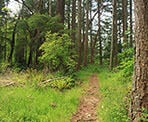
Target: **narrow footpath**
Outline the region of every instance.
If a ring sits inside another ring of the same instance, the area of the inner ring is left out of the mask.
[[[87,89],[86,90],[85,94],[81,97],[79,106],[78,107],[77,111],[72,117],[71,122],[99,122],[97,116],[97,109],[99,101],[99,84],[98,80],[97,75],[95,75],[95,74],[91,76],[90,79],[89,85]]]

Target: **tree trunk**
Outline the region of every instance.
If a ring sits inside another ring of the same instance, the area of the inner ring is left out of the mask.
[[[67,21],[68,26],[68,30],[70,30],[71,25],[70,27],[71,23],[70,22],[70,16],[71,10],[70,5],[71,7],[71,0],[68,0],[67,8],[67,12],[68,16],[67,14],[67,19],[68,23]],[[70,36],[70,33],[69,34]]]
[[[33,50],[30,45],[30,48],[28,60],[27,66],[30,67],[31,66],[33,62],[32,60],[33,56],[32,58],[33,54]]]
[[[76,0],[72,0],[72,40],[74,44],[74,48],[76,44]]]
[[[130,0],[130,47],[133,47],[133,26],[132,13],[132,0]]]
[[[101,33],[101,9],[100,11],[101,7],[101,2],[103,1],[99,0],[98,1],[98,30],[99,28],[98,33],[99,47],[99,61],[101,66],[103,62],[102,61],[102,46]]]
[[[142,117],[146,119],[144,120],[140,120],[140,119],[142,116],[143,109],[148,110],[148,13],[147,15],[148,9],[148,0],[134,0],[135,8],[135,29],[135,33],[136,51],[135,57],[134,76],[132,93],[131,114],[131,118],[132,122],[146,122],[147,116],[145,112],[146,117]]]
[[[79,70],[81,66],[81,52],[82,54],[81,47],[81,19],[82,21],[81,16],[82,18],[81,14],[82,16],[81,11],[81,4],[82,0],[78,0],[78,59],[77,70]]]
[[[64,19],[65,5],[65,0],[57,0],[56,3],[56,14],[60,17],[60,21],[58,22],[63,23],[64,26]]]
[[[48,12],[49,16],[52,16],[52,0],[48,0]]]
[[[91,51],[93,43],[93,37],[92,28],[93,30],[92,26],[92,22],[89,23],[90,25],[89,29],[90,27],[90,52],[91,54],[92,52]],[[92,1],[90,1],[90,10],[89,8],[90,13],[89,11],[90,15],[89,14],[90,18],[91,19],[92,15]],[[90,63],[93,64],[92,57],[92,55],[90,54],[91,58],[90,56]],[[90,21],[91,21],[92,20],[90,20]]]
[[[89,24],[89,0],[87,0],[86,3],[86,30],[84,44],[84,66],[88,65],[87,64],[88,56],[88,38]]]
[[[114,59],[118,57],[114,56],[118,54],[116,54],[116,48],[115,50],[117,43],[116,45],[117,41],[117,0],[113,0],[113,13],[112,17],[113,15],[112,28],[112,38],[111,45],[110,60],[110,67],[111,71],[114,66],[114,62],[115,64]]]
[[[126,35],[127,29],[127,0],[122,0],[122,14],[123,28],[123,38],[124,46],[122,47],[127,48],[128,43],[127,34]]]
[[[10,54],[8,60],[11,64],[12,62],[12,58],[14,50],[15,42],[15,36],[16,32],[17,22],[16,22],[13,29],[12,36],[11,45],[10,43],[11,47]]]

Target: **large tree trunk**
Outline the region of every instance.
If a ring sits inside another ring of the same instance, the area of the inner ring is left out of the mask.
[[[131,116],[132,122],[146,122],[146,120],[140,120],[140,119],[142,115],[143,109],[148,110],[148,13],[147,15],[148,9],[148,0],[136,0],[134,1],[135,7],[135,23],[135,31],[136,51],[135,57],[134,76],[132,93],[132,97],[131,112]],[[147,116],[145,116],[145,119],[147,119]]]
[[[111,45],[110,60],[110,68],[111,70],[114,66],[117,59],[116,60],[117,56],[117,0],[113,0],[113,13],[112,17],[113,15],[112,28],[112,38]]]
[[[63,23],[64,25],[64,18],[65,4],[65,0],[57,0],[56,3],[56,13],[60,18],[60,23]]]

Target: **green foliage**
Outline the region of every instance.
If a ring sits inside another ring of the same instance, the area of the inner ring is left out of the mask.
[[[49,67],[51,71],[63,71],[65,73],[72,73],[75,69],[76,61],[74,60],[75,58],[74,52],[69,48],[72,46],[72,43],[69,36],[66,34],[60,35],[56,33],[52,34],[49,31],[46,35],[46,41],[42,44],[40,48],[43,52],[41,57],[40,58],[42,62],[44,62],[50,66],[51,67]]]
[[[133,54],[133,50],[134,49],[131,48],[127,49],[118,55],[120,63],[118,67],[116,69],[120,71],[121,73],[121,75],[120,80],[125,81],[131,81],[131,77],[133,73],[134,61]]]
[[[133,59],[134,51],[134,49],[132,48],[130,48],[123,51],[123,52],[118,54],[119,63],[120,62],[125,62]]]
[[[2,73],[6,72],[8,68],[10,65],[8,62],[1,62],[0,65],[0,73]]]
[[[128,116],[129,100],[130,97],[126,96],[128,95],[130,90],[131,90],[131,82],[126,82],[124,83],[119,80],[119,77],[121,77],[121,73],[119,72],[115,72],[115,73],[108,71],[110,70],[105,69],[101,70],[101,71],[99,75],[101,99],[100,107],[99,108],[98,113],[101,121],[106,122],[129,122]]]
[[[28,69],[23,73],[24,75],[24,82],[25,82],[29,85],[34,86],[32,87],[37,87],[39,82],[40,82],[48,78],[53,77],[49,74],[44,74],[44,72],[42,71],[38,71],[35,69],[30,68],[32,69]]]
[[[72,77],[68,76],[67,77],[63,77],[52,81],[48,83],[47,87],[48,86],[50,86],[52,88],[56,88],[60,90],[70,89],[71,88],[75,86],[76,85],[74,79]]]
[[[46,25],[46,24],[49,20],[49,17],[45,15],[40,14],[36,14],[32,16],[28,19],[28,24],[31,30],[34,30],[34,28],[38,28],[39,30],[43,30]]]

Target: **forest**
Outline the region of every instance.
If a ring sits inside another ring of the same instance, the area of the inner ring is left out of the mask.
[[[148,13],[148,0],[0,0],[0,122],[148,122]]]

